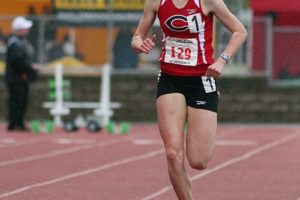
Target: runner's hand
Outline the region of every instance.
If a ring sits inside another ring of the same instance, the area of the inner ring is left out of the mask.
[[[222,72],[223,68],[225,64],[223,61],[218,59],[219,60],[217,60],[212,64],[209,66],[205,75],[205,76],[209,77],[213,77],[216,78],[220,76]]]
[[[155,45],[156,38],[156,34],[153,34],[151,38],[147,38],[144,40],[139,36],[138,35],[133,38],[131,45],[134,50],[138,53],[144,53],[148,54],[153,48]]]

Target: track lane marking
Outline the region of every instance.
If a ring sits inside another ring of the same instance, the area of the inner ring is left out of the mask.
[[[216,140],[216,145],[219,146],[253,146],[257,145],[257,142],[252,140]]]
[[[52,184],[76,177],[85,175],[96,172],[91,169],[90,170],[77,173],[77,175],[72,174],[56,179],[45,182],[44,182],[21,188],[20,189],[9,192],[8,193],[0,194],[0,198],[2,198],[8,196],[9,196],[22,192],[32,189],[36,187],[40,187]],[[136,161],[140,160],[142,159],[136,159],[138,160],[128,161],[124,163],[119,163],[124,161],[123,160],[119,161],[118,162],[117,160],[115,164],[111,164],[111,166],[104,165],[103,168],[99,169],[98,167],[98,171],[104,170],[105,169],[123,164],[125,164]],[[233,135],[239,132],[236,131],[233,131],[226,134],[224,134],[217,138],[223,138],[230,135]],[[47,140],[40,140],[36,142],[43,142],[48,140],[50,139],[45,139]],[[163,148],[161,151],[161,152],[158,153],[158,155],[164,152]],[[157,155],[152,155],[154,156],[149,156],[152,157]],[[167,191],[169,190],[168,188]]]
[[[257,142],[252,140],[218,140],[220,139],[216,140],[216,145],[219,146],[252,146],[257,145]],[[132,141],[132,144],[137,145],[163,145],[163,143],[161,139],[147,139],[141,138]]]
[[[284,143],[289,141],[299,136],[299,131],[296,131],[296,133],[293,133],[287,136],[280,139],[267,144],[263,145],[248,152],[242,155],[229,160],[209,169],[206,170],[191,177],[191,182],[204,177],[208,175],[223,169],[229,166],[245,160],[253,156],[270,149]],[[150,200],[159,196],[171,190],[173,186],[169,185],[156,192],[149,195],[145,197],[141,198],[141,200]]]
[[[52,139],[53,138],[48,138],[44,139],[32,139],[28,141],[27,139],[25,142],[20,142],[16,141],[16,143],[7,145],[7,144],[0,146],[0,148],[13,147],[27,145],[33,144],[37,143],[46,142]]]
[[[111,168],[137,161],[153,157],[161,154],[165,152],[165,150],[163,149],[158,149],[147,153],[135,156],[126,158],[121,160],[109,163],[96,167],[92,168],[82,171],[64,176],[54,179],[43,182],[38,183],[20,188],[12,191],[1,194],[0,195],[0,199],[3,198],[21,193],[35,188],[42,187],[57,183],[71,179],[101,171]]]
[[[56,144],[63,144],[61,145],[70,144],[95,144],[97,141],[91,138],[67,138],[61,137],[63,138],[58,138],[53,141]]]
[[[2,138],[0,139],[0,143],[5,144],[13,144],[17,143],[16,139],[7,137]]]
[[[7,165],[17,164],[21,163],[26,162],[43,159],[57,156],[65,154],[72,153],[92,148],[105,146],[119,143],[128,142],[134,139],[133,138],[129,138],[121,139],[123,138],[119,139],[115,139],[110,141],[102,142],[101,142],[97,144],[92,144],[77,147],[73,147],[60,150],[56,150],[49,153],[35,155],[31,156],[23,157],[11,160],[3,161],[0,162],[0,167],[9,166]]]

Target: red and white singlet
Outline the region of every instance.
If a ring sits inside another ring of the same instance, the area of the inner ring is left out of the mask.
[[[159,9],[158,10],[158,17],[159,19],[163,37],[162,42],[162,50],[160,58],[161,67],[161,71],[167,74],[179,76],[202,76],[206,73],[208,66],[214,62],[214,50],[212,45],[213,37],[213,16],[205,16],[202,10],[200,0],[188,0],[187,4],[182,8],[177,8],[172,0],[161,0]]]

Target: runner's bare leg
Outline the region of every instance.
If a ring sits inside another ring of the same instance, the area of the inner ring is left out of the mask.
[[[184,164],[185,155],[184,146],[184,128],[186,117],[187,108],[184,96],[180,94],[174,93],[160,96],[157,100],[157,110],[158,118],[160,133],[164,143],[165,147],[168,165],[168,170],[170,179],[174,189],[177,195],[179,200],[192,200],[191,184],[186,168]]]

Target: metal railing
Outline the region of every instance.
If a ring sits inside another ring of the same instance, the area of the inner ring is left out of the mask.
[[[300,84],[300,70],[299,66],[300,60],[300,53],[298,49],[300,42],[300,27],[296,26],[293,27],[289,26],[274,26],[273,19],[270,17],[260,17],[258,18],[254,18],[253,22],[252,35],[252,45],[251,60],[252,72],[257,73],[263,74],[267,76],[270,84],[274,86],[292,86],[290,85],[299,86]]]

